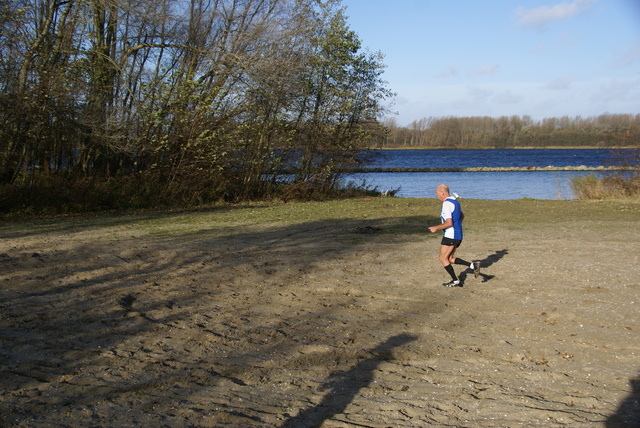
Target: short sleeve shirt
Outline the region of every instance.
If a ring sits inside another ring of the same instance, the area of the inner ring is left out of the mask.
[[[441,219],[444,223],[447,219],[452,218],[453,226],[444,230],[444,237],[452,239],[463,240],[462,221],[462,213],[460,204],[454,197],[449,197],[443,202],[441,210]]]

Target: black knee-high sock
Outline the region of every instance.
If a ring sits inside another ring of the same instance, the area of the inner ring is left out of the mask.
[[[454,281],[458,279],[456,275],[452,265],[448,265],[444,267],[445,269],[449,274]]]
[[[454,264],[463,265],[469,267],[471,266],[471,263],[466,261],[459,258],[456,258],[454,262]]]

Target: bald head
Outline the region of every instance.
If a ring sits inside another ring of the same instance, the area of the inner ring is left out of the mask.
[[[448,197],[450,196],[450,192],[449,187],[445,184],[441,184],[437,186],[436,191],[436,196],[438,200],[443,201]]]

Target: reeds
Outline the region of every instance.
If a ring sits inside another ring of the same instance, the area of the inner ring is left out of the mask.
[[[624,174],[619,173],[607,175],[600,178],[593,174],[572,179],[571,186],[574,195],[577,199],[586,200],[623,199],[640,199],[640,174],[636,172]]]

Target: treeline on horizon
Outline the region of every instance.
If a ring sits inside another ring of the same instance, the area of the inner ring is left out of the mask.
[[[537,122],[528,116],[492,117],[431,117],[418,120],[405,127],[397,125],[395,118],[387,118],[384,123],[388,133],[376,137],[375,142],[378,148],[484,148],[549,147],[640,147],[640,114],[603,114],[595,117],[574,117],[546,118]]]
[[[221,200],[234,201],[273,197],[310,197],[314,193],[331,192],[338,187],[338,170],[359,160],[353,152],[368,146],[372,134],[383,132],[377,120],[384,113],[386,100],[392,95],[381,77],[384,70],[381,54],[364,51],[359,38],[348,26],[340,0],[14,0],[0,3],[0,212],[23,208],[78,211],[127,207],[184,206]],[[276,179],[293,155],[298,156],[295,177],[284,184]]]

